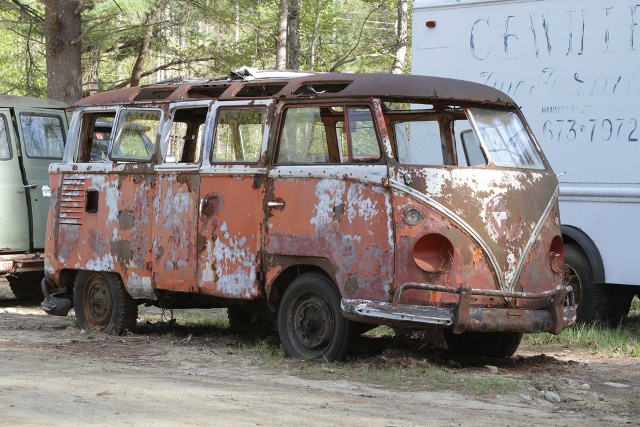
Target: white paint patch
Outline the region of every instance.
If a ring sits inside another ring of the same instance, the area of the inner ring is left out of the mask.
[[[150,277],[144,277],[133,274],[128,276],[126,286],[128,293],[134,298],[141,298],[156,299],[156,295],[153,291],[152,285]]]

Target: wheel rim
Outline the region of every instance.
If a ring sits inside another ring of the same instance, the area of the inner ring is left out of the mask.
[[[581,297],[581,284],[580,279],[576,271],[568,264],[564,264],[563,275],[563,282],[565,286],[571,286],[573,289],[575,304],[577,306],[579,305]]]
[[[298,341],[304,349],[316,353],[321,353],[324,348],[330,343],[334,332],[334,324],[333,313],[327,301],[323,298],[315,294],[313,295],[305,295],[298,299],[297,303],[294,308],[292,317],[296,341]]]
[[[82,297],[83,312],[88,323],[94,327],[104,327],[108,325],[111,317],[113,306],[113,302],[111,293],[111,289],[106,279],[102,275],[96,274],[89,277],[85,283],[84,290]]]

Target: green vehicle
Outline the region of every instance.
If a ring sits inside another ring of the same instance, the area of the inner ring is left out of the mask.
[[[44,276],[43,252],[50,195],[48,170],[49,164],[62,158],[67,128],[66,104],[58,101],[16,96],[0,95],[0,276],[6,278],[15,296],[21,299],[33,299],[42,298],[41,281]]]

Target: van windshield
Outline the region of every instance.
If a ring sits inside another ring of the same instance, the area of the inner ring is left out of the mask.
[[[396,155],[399,162],[406,165],[453,166],[484,166],[491,163],[501,167],[536,169],[545,169],[545,164],[529,132],[516,113],[512,111],[482,107],[466,108],[448,105],[404,104],[386,104],[385,119],[389,127]]]

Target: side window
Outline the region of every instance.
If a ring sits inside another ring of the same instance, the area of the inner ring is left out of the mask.
[[[120,113],[116,125],[116,129],[114,133],[113,146],[111,154],[111,158],[120,160],[135,161],[149,161],[154,153],[155,147],[155,143],[162,113],[158,110],[134,109],[123,109]]]
[[[281,131],[280,140],[277,158],[277,163],[282,164],[298,164],[329,163],[329,149],[325,125],[322,120],[320,107],[315,106],[313,107],[293,107],[285,109],[284,121],[284,125]]]
[[[343,162],[347,161],[356,162],[367,162],[376,161],[380,158],[381,154],[377,136],[374,125],[371,112],[368,108],[358,107],[347,107],[348,134],[348,139],[344,128],[341,137],[342,142],[341,145]]]
[[[397,145],[398,159],[402,164],[421,165],[443,165],[442,143],[442,139],[440,135],[440,127],[437,120],[421,120],[419,121],[396,121],[392,125],[395,141]]]
[[[9,138],[9,131],[7,126],[6,117],[0,113],[0,160],[7,160],[11,158],[11,151],[9,143],[10,139]]]
[[[115,116],[115,111],[103,111],[98,113],[83,113],[82,118],[81,133],[79,143],[79,150],[75,160],[82,163],[87,162],[104,162],[107,158],[109,145],[111,138]]]
[[[218,110],[217,116],[213,149],[211,161],[215,163],[257,163],[260,157],[267,114],[266,108],[227,108]]]
[[[64,135],[62,117],[55,115],[44,115],[28,113],[20,113],[20,120],[26,153],[29,158],[48,158],[61,159],[64,151]]]
[[[207,115],[208,107],[202,108],[186,108],[178,109],[173,112],[173,118],[165,162],[170,163],[199,163],[201,157],[204,123]]]
[[[458,163],[458,166],[483,166],[487,163],[478,140],[475,135],[468,120],[456,120],[454,123],[454,136],[456,139],[456,147]]]

